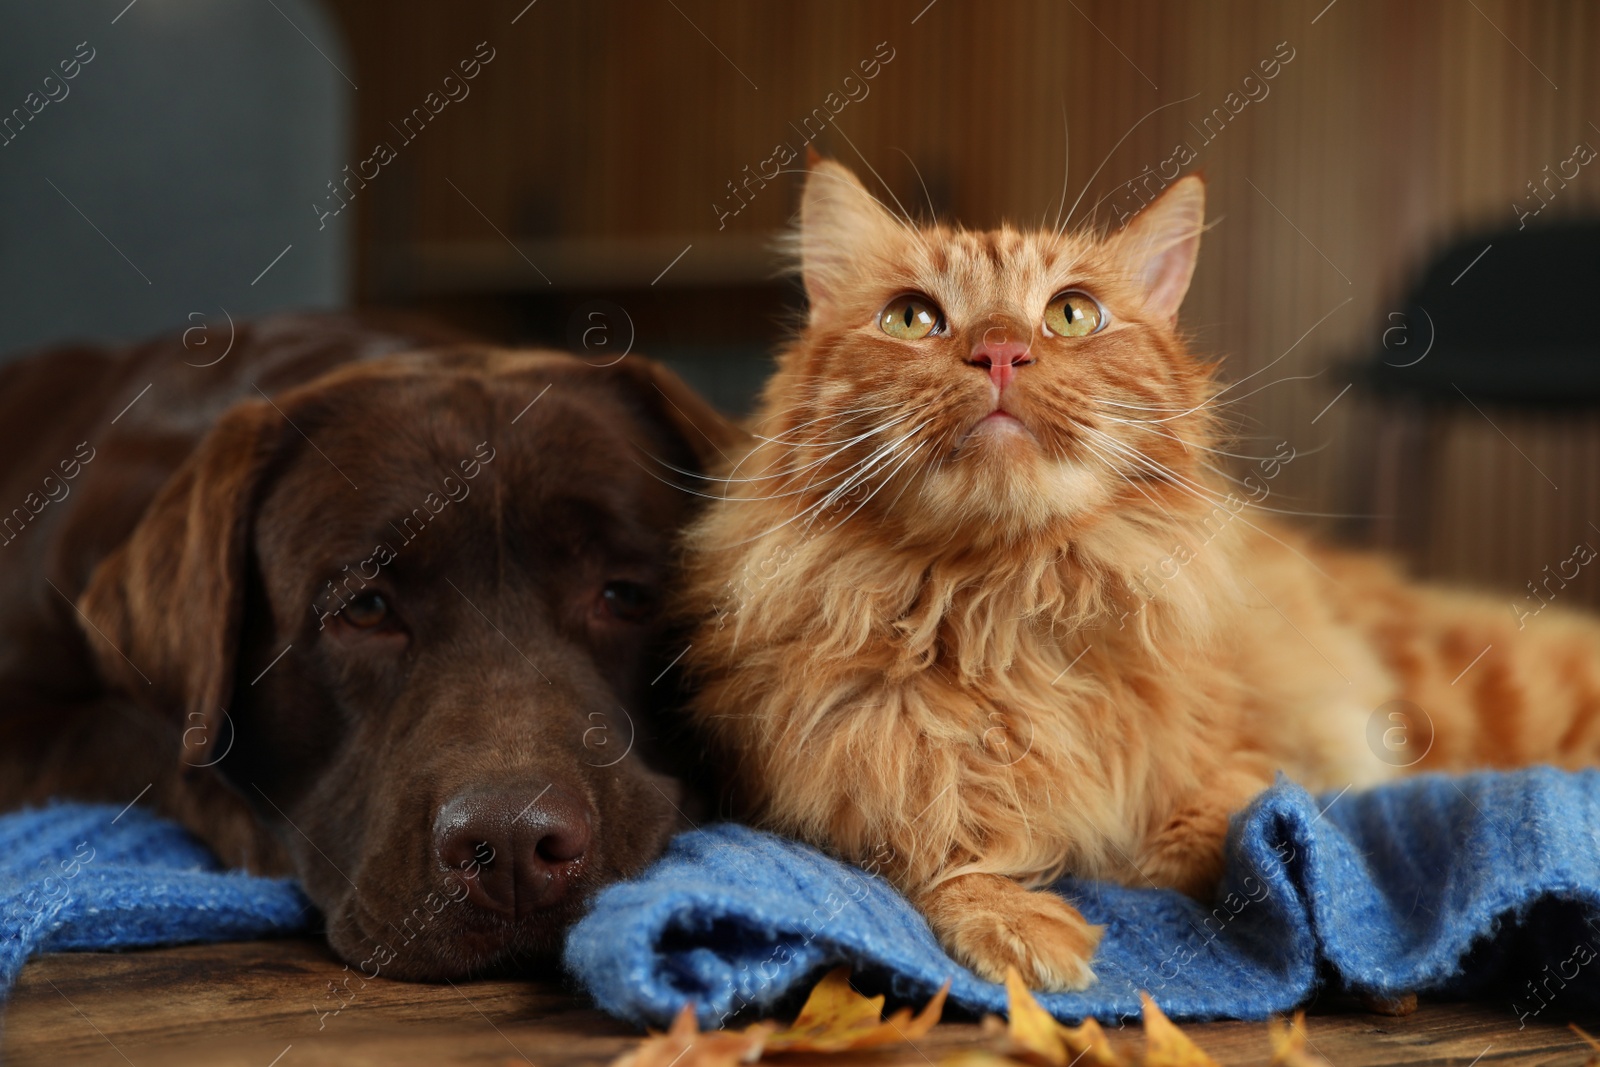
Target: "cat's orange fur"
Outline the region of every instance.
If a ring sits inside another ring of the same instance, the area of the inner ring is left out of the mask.
[[[1059,896],[1031,891],[1064,873],[1208,894],[1217,880],[1228,819],[1280,769],[1312,788],[1371,785],[1400,771],[1367,744],[1368,718],[1399,697],[1424,708],[1436,732],[1423,768],[1592,762],[1600,735],[1600,624],[1551,611],[1521,632],[1507,605],[1409,583],[1379,561],[1325,549],[1248,507],[1235,517],[1218,452],[1224,387],[1175,332],[1203,228],[1203,182],[1183,178],[1118,234],[984,231],[901,224],[837,163],[815,162],[805,187],[797,243],[811,313],[763,394],[753,447],[713,485],[719,499],[689,533],[689,606],[700,620],[687,660],[699,687],[692,713],[731,772],[735,805],[761,824],[879,868],[919,907],[950,952],[992,981],[1014,964],[1036,988],[1083,988],[1100,932]],[[1109,312],[1109,326],[1090,337],[1054,337],[1039,327],[1047,301],[1069,286],[1088,290]],[[947,332],[911,342],[886,335],[877,319],[889,299],[923,293],[944,312]],[[1029,349],[1003,390],[978,356],[1016,339]],[[1020,425],[987,418],[1001,398]]]

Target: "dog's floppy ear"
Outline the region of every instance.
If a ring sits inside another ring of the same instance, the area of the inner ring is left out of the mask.
[[[673,372],[660,363],[643,357],[631,356],[610,369],[611,373],[622,372],[630,378],[632,384],[649,409],[671,428],[695,457],[701,471],[713,470],[733,464],[748,447],[749,435],[715,409]]]
[[[247,402],[227,411],[155,497],[128,538],[96,567],[77,605],[89,624],[86,634],[103,677],[173,719],[182,719],[184,760],[201,759],[218,744],[222,713],[232,698],[243,610],[247,548],[257,490],[281,428],[281,416],[266,402]]]

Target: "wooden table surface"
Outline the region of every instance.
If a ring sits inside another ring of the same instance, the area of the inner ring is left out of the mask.
[[[79,953],[47,955],[27,964],[4,1015],[0,1057],[8,1067],[211,1065],[218,1067],[300,1067],[313,1064],[440,1065],[605,1064],[635,1043],[632,1029],[595,1011],[571,990],[549,981],[493,981],[432,985],[375,980],[359,991],[338,1015],[317,1014],[337,1003],[327,995],[327,983],[345,974],[323,946],[312,940],[281,940],[115,953]],[[1581,1043],[1560,1020],[1532,1021],[1521,1030],[1508,1005],[1427,1003],[1404,1019],[1327,1008],[1312,1013],[1307,1028],[1316,1050],[1336,1066],[1541,1064],[1578,1067],[1588,1059]],[[852,1057],[778,1056],[776,1062],[796,1064],[868,1062],[883,1067],[936,1064],[946,1052],[981,1043],[976,1024],[943,1024],[915,1045]],[[1260,1024],[1214,1023],[1184,1028],[1225,1067],[1266,1064],[1266,1031]],[[1131,1029],[1116,1041],[1138,1044]]]

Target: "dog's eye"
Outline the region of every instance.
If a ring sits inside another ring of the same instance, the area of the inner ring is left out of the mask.
[[[647,586],[632,581],[611,581],[602,588],[601,605],[605,612],[615,619],[627,622],[642,622],[654,611],[656,600],[654,592]]]
[[[389,618],[390,608],[384,597],[376,593],[366,593],[353,599],[346,605],[341,614],[343,619],[350,625],[362,629],[371,629],[380,625]]]

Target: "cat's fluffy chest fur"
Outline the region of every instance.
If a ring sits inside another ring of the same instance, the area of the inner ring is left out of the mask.
[[[1289,621],[1244,598],[1250,590],[1226,574],[1254,541],[1289,569],[1301,562],[1263,535],[1231,530],[1191,560],[1234,595],[1190,602],[1176,586],[1165,600],[1148,600],[1116,578],[1118,560],[1094,557],[1094,543],[1037,548],[1019,559],[882,542],[861,528],[820,529],[803,525],[762,538],[740,521],[702,525],[746,549],[719,591],[718,613],[697,661],[737,663],[733,672],[706,671],[702,705],[726,707],[728,717],[707,720],[726,748],[742,753],[741,799],[777,829],[819,842],[858,862],[882,856],[885,842],[929,842],[897,849],[896,863],[910,879],[981,869],[1041,885],[1065,872],[1142,884],[1136,856],[1145,838],[1207,779],[1225,771],[1217,757],[1258,751],[1263,774],[1277,766],[1314,785],[1380,780],[1392,768],[1370,758],[1363,736],[1372,695],[1389,684],[1378,664],[1358,649],[1345,668],[1363,676],[1358,698],[1327,700],[1327,678],[1290,678],[1272,692],[1246,692],[1254,650],[1270,649]],[[1265,703],[1281,710],[1277,729],[1250,728],[1249,706]],[[865,767],[890,774],[863,788]]]

